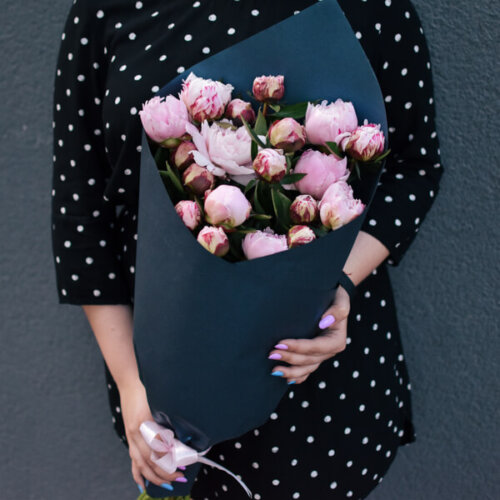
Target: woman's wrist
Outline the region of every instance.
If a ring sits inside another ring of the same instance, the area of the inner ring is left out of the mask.
[[[389,255],[389,250],[377,239],[364,231],[360,231],[352,248],[348,258],[344,266],[343,271],[349,278],[355,286],[357,286],[379,266]]]

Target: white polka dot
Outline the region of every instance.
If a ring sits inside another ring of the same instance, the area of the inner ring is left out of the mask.
[[[101,291],[97,289],[95,289],[94,291],[93,289],[93,294],[95,297],[99,297],[101,295]],[[119,412],[118,408],[117,411]]]
[[[143,7],[143,3],[141,1],[137,1],[135,5],[136,9],[141,9]]]
[[[311,471],[310,475],[312,478],[316,478],[318,476],[318,472],[316,470],[312,470],[314,471]]]
[[[207,54],[209,54],[211,50],[210,49],[209,47],[203,47],[202,52],[202,53]]]
[[[193,38],[191,34],[187,34],[184,36],[184,40],[189,42],[189,41],[193,40],[191,39]]]
[[[104,17],[104,12],[102,10],[98,10],[96,14],[97,18],[101,19],[102,18]]]
[[[337,483],[338,482],[334,481],[330,484],[330,489],[334,489],[337,488]]]
[[[272,483],[274,486],[278,486],[280,483],[281,482],[277,479],[274,479],[273,478]]]
[[[142,75],[139,74],[135,76],[134,79],[136,81],[138,81],[142,79]]]
[[[402,38],[401,34],[397,33],[394,38],[396,42],[399,42],[401,39]]]
[[[215,14],[211,14],[208,16],[208,20],[212,22],[216,21],[217,17]]]
[[[235,28],[232,27],[228,29],[227,32],[228,35],[234,35],[236,31]]]
[[[345,427],[344,431],[344,435],[345,434],[347,435],[351,433],[351,428],[347,427]]]
[[[112,280],[116,278],[116,274],[114,273],[109,273],[108,276],[108,278]]]
[[[254,8],[251,12],[252,16],[258,16],[259,14],[259,10],[255,9]]]

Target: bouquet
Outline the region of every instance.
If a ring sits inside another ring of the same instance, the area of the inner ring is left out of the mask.
[[[353,104],[337,98],[335,102],[303,102],[284,105],[285,80],[283,75],[254,78],[251,95],[259,107],[256,113],[253,103],[232,97],[233,85],[199,77],[190,72],[178,96],[155,97],[143,104],[140,115],[144,129],[153,144],[156,163],[177,212],[186,226],[206,250],[229,261],[259,258],[312,242],[317,238],[346,224],[362,213],[366,204],[353,196],[352,181],[361,177],[361,171],[381,162],[389,152],[384,152],[385,136],[378,125],[366,122],[360,126]]]
[[[318,321],[334,297],[345,263],[366,214],[383,169],[387,128],[385,105],[378,81],[360,44],[336,0],[324,0],[200,62],[165,84],[140,113],[145,129],[142,139],[134,300],[134,345],[140,373],[155,423],[174,432],[162,445],[174,457],[188,446],[198,462],[215,443],[237,437],[265,423],[289,387],[283,379],[270,376],[273,362],[264,354],[282,338],[310,338],[319,334]],[[188,483],[175,485],[174,495],[188,495],[200,466],[192,463],[185,472]],[[164,490],[148,486],[149,496],[163,496]],[[254,80],[252,97],[243,98]],[[158,437],[149,431],[151,444]],[[277,75],[262,78],[255,75]]]

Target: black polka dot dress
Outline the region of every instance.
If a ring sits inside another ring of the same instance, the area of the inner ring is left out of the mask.
[[[265,424],[237,438],[215,445],[207,455],[238,473],[253,491],[255,500],[267,500],[364,498],[381,482],[400,446],[414,442],[410,385],[387,267],[398,265],[417,233],[436,196],[442,171],[436,126],[431,67],[427,45],[417,13],[409,0],[340,0],[340,4],[375,70],[384,96],[388,116],[390,157],[362,229],[380,240],[391,251],[388,259],[360,284],[351,305],[346,349],[324,363],[302,384],[291,386]],[[315,0],[288,0],[282,3],[265,0],[143,0],[74,0],[64,29],[55,76],[52,214],[52,236],[59,302],[71,304],[133,304],[138,188],[142,128],[138,114],[141,104],[179,73],[199,61],[314,4]],[[233,479],[218,470],[202,467],[192,490],[193,500],[242,500],[248,497]],[[112,416],[117,434],[126,443],[116,386],[106,368]]]

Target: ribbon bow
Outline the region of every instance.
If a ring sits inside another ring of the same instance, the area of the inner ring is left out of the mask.
[[[233,477],[241,486],[250,498],[252,498],[252,493],[245,483],[229,470],[221,465],[203,456],[211,449],[209,448],[202,452],[198,452],[175,438],[174,432],[170,429],[161,426],[153,421],[145,421],[140,426],[140,431],[145,441],[151,449],[151,460],[157,465],[168,473],[174,473],[179,466],[187,466],[199,462],[221,470]]]

